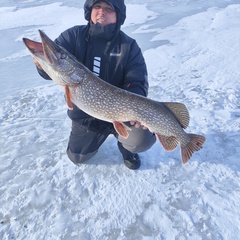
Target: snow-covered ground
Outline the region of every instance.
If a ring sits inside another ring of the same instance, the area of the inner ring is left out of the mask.
[[[67,109],[61,89],[52,82],[43,80],[38,76],[27,51],[22,42],[23,37],[39,40],[37,29],[42,29],[52,38],[56,37],[65,29],[76,24],[84,24],[82,2],[70,0],[63,3],[47,0],[38,1],[34,0],[22,1],[11,0],[0,4],[0,126],[0,239],[39,239],[94,240],[117,239],[146,240],[159,239],[163,240],[240,239],[240,53],[240,1],[222,0],[205,1],[153,0],[146,5],[141,1],[127,0],[128,18],[123,30],[136,39],[143,50],[148,67],[150,88],[149,97],[161,101],[178,101],[186,104],[190,112],[191,120],[188,132],[203,134],[207,139],[202,150],[194,154],[186,166],[181,163],[179,148],[172,152],[165,152],[158,141],[149,151],[141,154],[142,166],[138,171],[131,171],[124,166],[114,137],[109,137],[96,156],[84,165],[76,166],[71,163],[65,154],[71,123],[66,114]]]

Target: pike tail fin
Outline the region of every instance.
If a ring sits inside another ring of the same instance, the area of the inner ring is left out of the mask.
[[[201,149],[203,144],[205,141],[206,140],[204,136],[192,134],[189,134],[189,135],[191,139],[187,145],[183,146],[181,146],[181,150],[182,160],[184,164],[187,163],[187,162],[195,151],[197,151]]]

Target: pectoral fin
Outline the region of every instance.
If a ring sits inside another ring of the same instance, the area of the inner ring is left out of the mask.
[[[121,122],[115,121],[114,120],[113,125],[117,133],[125,139],[127,139],[129,135],[128,131],[132,131],[131,130],[128,126]]]
[[[65,92],[66,102],[69,109],[72,110],[73,108],[72,102],[71,99],[71,95],[68,87],[66,85],[64,88]]]

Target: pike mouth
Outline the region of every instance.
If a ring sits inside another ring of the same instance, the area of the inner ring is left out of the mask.
[[[39,33],[42,41],[42,45],[45,57],[49,64],[53,64],[58,61],[58,58],[57,53],[58,53],[60,49],[57,46],[43,31],[39,30]]]
[[[58,61],[57,53],[59,49],[56,46],[56,45],[43,31],[39,30],[40,35],[42,42],[38,42],[31,40],[27,38],[23,38],[23,41],[28,49],[34,58],[39,59],[46,61],[50,64],[53,64]]]
[[[35,57],[43,59],[45,58],[42,43],[38,42],[25,38],[23,38],[23,41],[26,46],[34,58]]]
[[[55,81],[61,85],[66,86],[78,86],[80,81],[76,80],[77,81],[71,81],[63,77],[63,76],[67,75],[66,72],[66,65],[72,65],[67,62],[64,60],[68,57],[68,53],[63,48],[58,45],[47,36],[43,31],[39,30],[40,35],[42,42],[38,42],[31,40],[27,38],[23,38],[23,41],[29,51],[34,59],[38,62],[37,63],[34,61],[35,65],[39,64],[42,69],[43,70],[52,78],[61,74],[59,73],[63,74]]]

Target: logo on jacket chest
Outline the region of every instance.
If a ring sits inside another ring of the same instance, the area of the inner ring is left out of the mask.
[[[115,52],[111,52],[110,55],[112,57],[117,57],[121,56],[121,52],[119,53]]]

